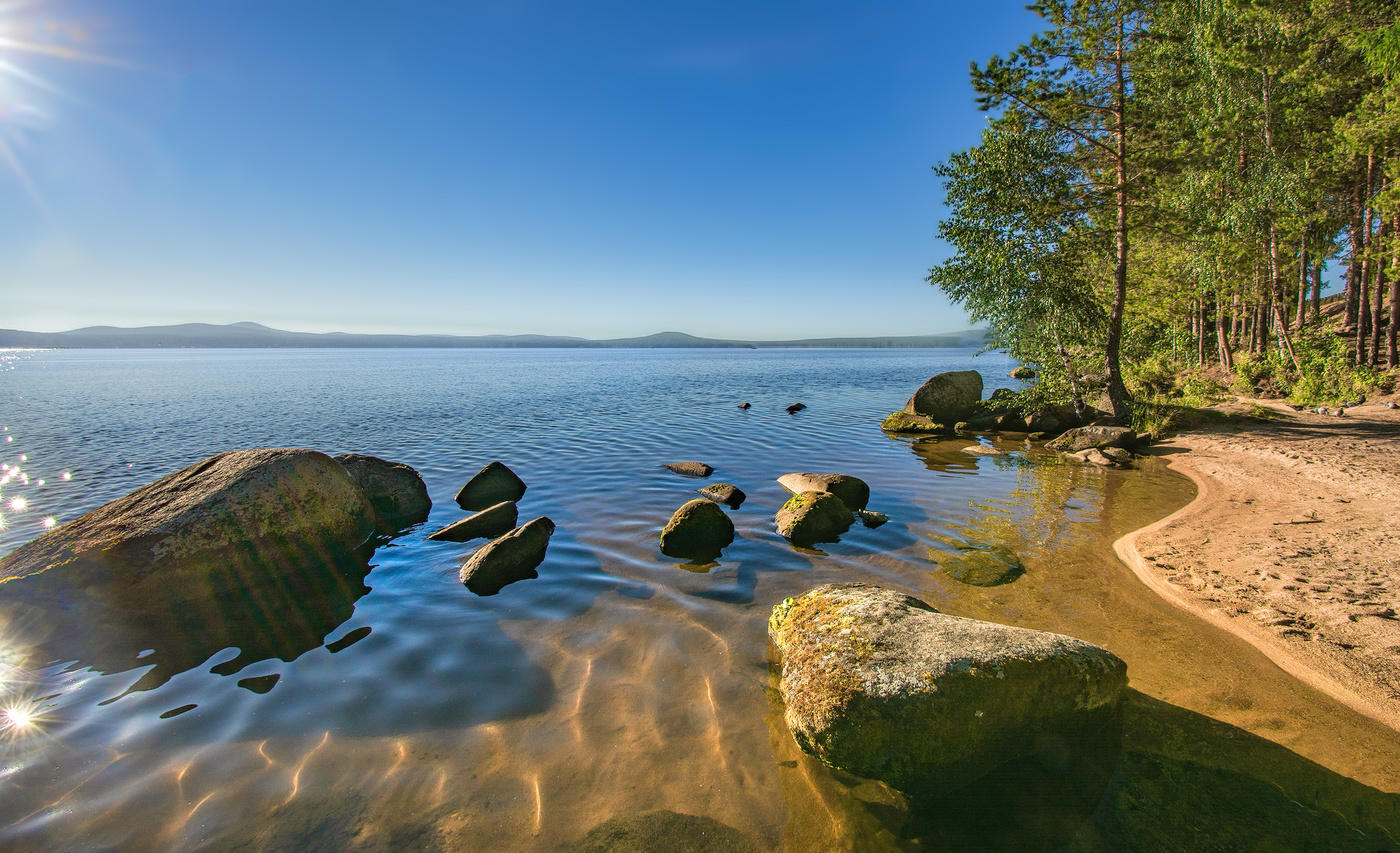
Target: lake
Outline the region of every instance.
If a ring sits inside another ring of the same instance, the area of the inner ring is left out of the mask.
[[[658,809],[722,822],[760,850],[1385,850],[1400,833],[1400,737],[1291,679],[1251,647],[1161,602],[1112,556],[1111,541],[1188,503],[1195,487],[1166,468],[1170,447],[1122,472],[1072,465],[1021,436],[922,440],[884,435],[878,424],[934,372],[977,368],[991,390],[1017,386],[1007,356],[970,350],[28,350],[0,353],[1,553],[165,474],[224,450],[286,446],[371,454],[415,467],[435,503],[429,520],[382,542],[366,562],[334,568],[346,582],[262,621],[234,617],[167,638],[55,636],[57,616],[0,609],[0,703],[33,719],[0,728],[0,846],[8,850],[560,850],[610,819],[675,850]],[[799,752],[784,725],[765,628],[773,604],[825,582],[866,581],[918,595],[943,612],[1071,634],[1105,646],[1129,662],[1130,695],[1112,743],[1069,744],[1068,763],[1018,762],[939,802],[912,803],[880,784],[831,771]],[[458,583],[458,568],[481,543],[428,542],[427,534],[465,516],[452,497],[474,472],[499,459],[527,482],[520,520],[548,515],[558,526],[538,575],[482,598]],[[773,531],[773,514],[788,497],[775,478],[790,471],[842,472],[864,478],[887,525],[853,529],[821,550],[794,548]],[[732,482],[749,496],[732,514],[738,537],[713,564],[679,563],[660,554],[656,537],[673,512],[710,482]],[[967,587],[938,570],[938,556],[968,541],[1011,547],[1026,565],[1026,575],[1000,588]],[[690,459],[715,467],[708,481],[681,477],[662,466]],[[994,456],[965,453],[976,442],[1002,451]]]

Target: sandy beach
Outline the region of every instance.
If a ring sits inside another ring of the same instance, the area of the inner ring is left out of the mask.
[[[1250,642],[1286,671],[1367,716],[1400,730],[1400,541],[1394,530],[1400,515],[1400,411],[1384,407],[1393,397],[1373,400],[1338,417],[1298,411],[1271,401],[1241,401],[1221,408],[1237,416],[1184,432],[1152,448],[1198,485],[1200,495],[1181,511],[1115,542],[1116,552],[1146,584],[1171,602]],[[1241,416],[1253,404],[1267,405],[1281,415],[1276,421]]]

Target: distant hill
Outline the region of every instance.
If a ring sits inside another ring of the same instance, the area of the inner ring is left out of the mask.
[[[0,347],[18,348],[365,348],[388,347],[415,348],[703,348],[788,347],[915,348],[981,346],[985,335],[979,330],[920,336],[822,338],[784,341],[750,341],[707,339],[678,332],[664,332],[642,337],[596,340],[562,336],[530,335],[408,335],[288,332],[247,321],[223,326],[199,323],[131,328],[100,326],[50,333],[0,329]]]

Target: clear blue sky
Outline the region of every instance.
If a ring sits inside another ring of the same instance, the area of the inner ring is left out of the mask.
[[[921,279],[947,251],[934,237],[942,192],[929,167],[976,140],[985,117],[974,109],[967,63],[1012,50],[1037,28],[1021,2],[669,2],[532,0],[370,3],[353,0],[70,0],[21,4],[0,0],[0,135],[26,177],[0,162],[0,327],[50,331],[87,326],[241,321],[307,331],[571,334],[599,338],[675,330],[711,337],[765,338],[933,333],[967,327],[967,320]],[[66,60],[5,45],[32,40],[116,61],[110,64]]]

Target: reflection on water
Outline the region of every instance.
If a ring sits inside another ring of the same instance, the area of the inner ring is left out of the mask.
[[[233,447],[306,446],[404,461],[421,471],[436,505],[429,519],[348,560],[311,563],[286,587],[259,581],[156,618],[122,596],[75,598],[50,585],[17,608],[8,590],[0,633],[0,846],[8,850],[558,850],[610,832],[673,834],[676,827],[722,825],[760,850],[1052,850],[1211,849],[1189,826],[1221,839],[1216,849],[1395,849],[1400,736],[1331,704],[1243,644],[1159,602],[1110,556],[1109,541],[1189,501],[1191,486],[1150,458],[1130,472],[1069,465],[1023,442],[982,440],[1001,454],[966,454],[972,439],[912,441],[880,435],[877,424],[932,372],[968,366],[969,352],[275,351],[268,352],[29,354],[4,375],[24,405],[6,412],[4,465],[23,465],[25,512],[0,537],[4,550],[37,534],[42,515],[66,519],[199,458]],[[866,580],[919,595],[944,612],[1079,635],[1127,659],[1133,688],[1120,725],[1062,737],[941,802],[912,802],[881,784],[832,772],[796,750],[772,687],[766,621],[773,604],[824,582]],[[458,569],[482,544],[429,541],[425,534],[461,516],[451,498],[475,471],[500,458],[529,483],[520,511],[559,522],[537,576],[482,599],[459,584]],[[876,529],[858,525],[819,550],[795,548],[775,534],[772,517],[788,496],[775,478],[796,470],[844,471],[871,484],[870,508],[890,518]],[[680,565],[658,552],[657,534],[697,484],[659,467],[671,458],[700,458],[749,496],[731,512],[737,537],[713,563]],[[1006,550],[1026,573],[999,587],[968,586],[941,572],[928,553],[954,542]],[[994,354],[974,361],[994,387],[1011,366]],[[809,407],[796,419],[782,408],[800,396]]]

